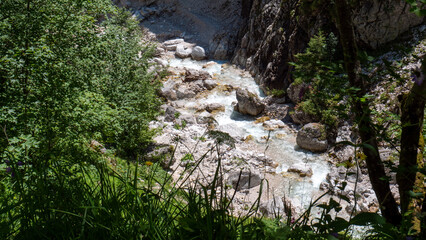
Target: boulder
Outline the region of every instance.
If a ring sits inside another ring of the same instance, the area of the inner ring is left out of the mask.
[[[197,46],[193,48],[191,55],[192,59],[195,60],[199,61],[202,60],[206,58],[206,56],[204,48],[200,47],[201,46]]]
[[[206,80],[210,78],[211,78],[211,76],[207,71],[201,70],[190,69],[186,69],[185,74],[184,82],[188,82],[200,80]]]
[[[284,122],[288,122],[291,121],[290,112],[293,108],[294,110],[294,105],[292,104],[285,104],[273,103],[271,104],[266,104],[266,106],[264,110],[264,115],[271,117],[269,118],[279,119]]]
[[[260,174],[254,171],[244,170],[240,171],[231,173],[228,178],[228,182],[234,189],[239,190],[249,189],[256,186],[260,185],[261,181],[261,177]]]
[[[192,48],[186,45],[182,44],[178,44],[176,47],[176,54],[175,52],[176,57],[183,58],[187,58],[191,55],[192,51]]]
[[[290,117],[294,123],[303,125],[306,124],[314,122],[316,122],[317,119],[309,114],[308,114],[301,110],[297,110],[297,109],[290,113]]]
[[[262,112],[264,110],[265,106],[260,100],[258,96],[255,94],[250,92],[246,89],[237,89],[236,93],[236,97],[238,102],[236,106],[235,105],[234,110],[239,112],[243,114],[247,114],[249,115],[256,116]]]
[[[296,139],[297,144],[302,148],[313,152],[323,152],[327,150],[328,146],[328,142],[326,138],[326,133],[325,126],[319,123],[310,123],[306,125],[298,132]]]
[[[303,83],[302,84],[298,84],[292,83],[287,89],[287,94],[291,101],[296,104],[300,102],[301,102],[302,99],[304,95],[308,88],[307,84]]]

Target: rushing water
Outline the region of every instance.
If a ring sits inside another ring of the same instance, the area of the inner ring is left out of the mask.
[[[280,164],[275,173],[285,175],[275,190],[280,196],[284,193],[292,199],[298,199],[302,205],[308,204],[311,199],[311,193],[317,191],[321,182],[325,180],[326,176],[330,169],[325,156],[308,152],[300,149],[295,142],[295,138],[293,134],[283,129],[277,129],[271,133],[263,128],[262,123],[255,123],[255,118],[234,112],[232,103],[237,101],[235,91],[230,92],[225,92],[215,89],[208,96],[189,101],[185,100],[180,100],[189,112],[197,105],[211,103],[219,103],[225,106],[225,112],[218,113],[215,118],[220,126],[228,125],[235,126],[244,131],[244,137],[252,135],[259,149],[266,149],[267,144],[269,145],[264,154]],[[263,93],[250,75],[243,71],[235,67],[224,62],[215,62],[195,61],[188,59],[170,59],[168,64],[172,67],[184,67],[190,69],[204,70],[210,73],[221,86],[226,84],[241,88],[245,88],[256,94],[261,98],[265,97]],[[291,174],[286,174],[288,168],[295,165],[311,167],[314,175],[310,178],[303,178],[295,177]],[[263,138],[269,134],[271,137],[267,143]],[[280,133],[280,138],[273,137]]]

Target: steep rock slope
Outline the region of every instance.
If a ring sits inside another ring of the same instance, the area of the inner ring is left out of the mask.
[[[243,12],[249,13],[239,35],[241,39],[233,57],[232,62],[248,69],[254,75],[256,80],[264,90],[271,88],[287,88],[290,82],[290,67],[288,62],[294,60],[294,55],[304,50],[310,38],[322,28],[331,31],[334,25],[327,16],[330,9],[328,0],[317,6],[315,10],[309,9],[309,5],[301,6],[301,2],[314,2],[308,1],[290,0],[286,1],[276,0],[246,0]],[[409,12],[409,5],[403,0],[363,0],[353,6],[353,19],[355,27],[355,32],[360,46],[373,49],[396,38],[411,27],[420,24],[424,20]]]

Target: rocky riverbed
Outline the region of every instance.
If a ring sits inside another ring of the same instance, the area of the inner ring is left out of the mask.
[[[164,80],[160,94],[167,102],[161,107],[164,114],[151,124],[152,128],[160,129],[161,133],[154,139],[155,143],[150,154],[166,156],[162,166],[172,173],[176,181],[180,181],[188,176],[188,183],[196,182],[206,185],[212,182],[220,159],[222,176],[230,197],[236,192],[232,207],[236,213],[242,213],[251,207],[261,192],[260,209],[262,213],[271,216],[284,211],[284,205],[291,206],[294,215],[301,214],[311,201],[326,192],[330,192],[320,202],[327,202],[331,196],[342,203],[343,209],[340,217],[349,217],[355,207],[341,198],[354,200],[353,192],[356,180],[358,194],[356,211],[378,211],[378,205],[370,185],[365,171],[361,171],[358,178],[351,174],[356,172],[356,168],[335,167],[337,158],[355,154],[352,147],[346,146],[329,153],[314,153],[298,147],[297,133],[302,129],[292,123],[288,113],[294,108],[285,98],[266,97],[249,73],[226,62],[202,60],[205,56],[194,56],[193,51],[199,48],[192,44],[187,43],[182,39],[174,39],[158,44],[156,63],[167,70],[169,74]],[[222,132],[229,135],[233,142],[226,144],[218,144],[211,132]],[[338,137],[338,141],[351,140],[350,126],[342,126]],[[342,182],[347,182],[347,187],[341,191]],[[178,51],[183,49],[188,53],[184,56]],[[308,143],[315,137],[306,135]],[[325,152],[326,147],[318,152]]]

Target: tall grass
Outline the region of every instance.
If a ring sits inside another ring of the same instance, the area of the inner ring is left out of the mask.
[[[283,216],[277,215],[275,219],[262,218],[257,210],[260,202],[260,194],[249,210],[243,214],[234,213],[231,206],[235,196],[235,192],[227,190],[221,165],[221,145],[226,141],[218,136],[216,144],[208,152],[215,151],[218,157],[213,181],[203,184],[201,180],[193,182],[188,180],[205,158],[206,154],[196,160],[193,166],[177,181],[161,168],[161,163],[144,162],[142,157],[136,162],[129,162],[87,147],[84,156],[85,161],[72,163],[59,159],[44,166],[35,166],[30,163],[18,164],[20,160],[12,155],[8,157],[7,166],[14,166],[9,172],[1,171],[0,180],[0,239],[183,239],[320,239],[349,239],[346,229],[353,225],[376,224],[371,236],[377,239],[389,235],[387,239],[398,234],[397,229],[389,227],[378,214],[366,214],[356,216],[349,222],[337,217],[331,218],[331,210],[338,210],[341,205],[332,199],[328,204],[319,203],[320,198],[312,202],[307,211],[299,216],[293,216],[289,205],[285,204],[285,212]],[[311,213],[314,206],[322,210],[320,217],[314,218]]]

